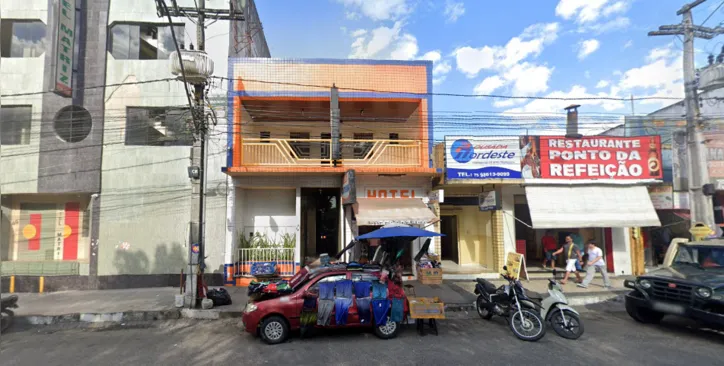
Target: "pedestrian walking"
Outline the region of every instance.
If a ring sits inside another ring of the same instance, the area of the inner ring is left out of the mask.
[[[604,288],[611,288],[610,283],[602,251],[598,246],[597,248],[595,241],[592,240],[588,242],[588,261],[586,264],[586,276],[582,283],[581,283],[576,286],[583,288],[587,288],[591,281],[592,281],[596,271],[601,272],[603,279]]]
[[[579,284],[581,281],[581,277],[579,273],[582,269],[580,263],[581,255],[580,251],[573,241],[572,237],[569,234],[565,239],[566,243],[552,255],[556,256],[562,254],[560,253],[565,253],[566,265],[564,278],[560,283],[564,285],[567,283],[570,273],[574,273]]]
[[[544,250],[545,258],[543,265],[544,270],[550,261],[551,269],[555,267],[555,262],[558,257],[552,254],[557,250],[557,244],[555,239],[550,230],[545,233],[546,234],[542,237],[541,242]]]

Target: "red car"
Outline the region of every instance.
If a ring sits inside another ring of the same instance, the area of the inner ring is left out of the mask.
[[[327,281],[334,282],[345,279],[360,281],[379,282],[380,274],[379,270],[348,270],[343,269],[321,269],[307,273],[303,271],[298,273],[290,282],[294,292],[289,294],[255,301],[249,300],[242,316],[243,326],[247,332],[260,336],[267,344],[276,344],[285,341],[291,332],[301,328],[300,322],[305,294],[317,297],[319,292],[318,283]],[[336,326],[334,312],[332,314],[329,328],[344,327],[374,327],[375,334],[382,339],[390,339],[396,337],[400,329],[400,324],[390,321],[388,316],[387,323],[381,326],[376,326],[372,323],[361,323],[359,318],[355,300],[349,310],[347,325]]]

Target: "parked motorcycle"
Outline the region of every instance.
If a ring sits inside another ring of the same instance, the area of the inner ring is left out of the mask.
[[[18,299],[18,295],[11,295],[0,299],[0,313],[1,317],[0,322],[0,333],[4,333],[11,326],[14,315],[14,311],[10,310],[18,307],[17,303]]]
[[[548,297],[541,300],[541,317],[546,320],[546,323],[550,324],[558,335],[564,338],[577,340],[584,332],[584,328],[577,311],[569,306],[566,298],[560,285],[556,279],[557,270],[553,270],[554,279],[549,279],[548,290]]]
[[[502,273],[502,277],[508,281],[508,285],[504,285],[497,288],[490,282],[481,278],[476,279],[475,295],[478,295],[476,302],[476,308],[480,317],[489,321],[493,315],[506,317],[513,333],[520,339],[526,341],[537,341],[545,335],[546,329],[545,322],[537,310],[540,306],[526,295],[526,291],[519,280]]]

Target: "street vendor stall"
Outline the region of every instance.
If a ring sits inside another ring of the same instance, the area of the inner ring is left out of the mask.
[[[440,236],[441,234],[410,227],[383,228],[359,238],[377,238],[382,239],[380,260],[368,264],[335,262],[331,259],[320,263],[318,268],[305,268],[289,281],[272,280],[252,283],[249,289],[250,300],[241,319],[247,332],[260,335],[265,342],[272,344],[280,343],[287,339],[291,331],[299,329],[305,337],[313,328],[372,327],[376,335],[383,339],[395,338],[410,310],[402,282],[402,270],[399,260],[409,241],[422,237]],[[342,257],[344,250],[333,258],[337,260]],[[355,247],[352,241],[345,250]]]

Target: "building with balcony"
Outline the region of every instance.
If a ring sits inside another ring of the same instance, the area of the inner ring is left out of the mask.
[[[191,217],[191,184],[186,170],[190,164],[191,135],[187,125],[189,114],[183,83],[172,79],[168,57],[176,49],[167,18],[159,18],[153,1],[139,0],[64,1],[2,0],[0,86],[2,93],[0,181],[2,188],[2,232],[0,238],[3,292],[8,289],[8,276],[14,276],[16,291],[38,291],[40,275],[44,277],[45,292],[62,289],[109,288],[178,285],[179,272],[186,266],[189,247],[189,224]],[[227,174],[220,172],[226,161],[226,128],[222,122],[209,134],[206,230],[209,246],[206,261],[210,284],[223,282],[225,238]],[[227,76],[228,57],[270,57],[253,0],[234,0],[231,4],[244,10],[246,23],[221,21],[207,26],[207,51],[216,64],[215,76]],[[187,18],[174,18],[173,28],[178,43],[188,48],[195,41],[196,25]],[[225,118],[226,96],[225,83],[210,84],[210,104],[219,99],[224,101],[213,108],[218,118]],[[228,9],[229,1],[208,0],[207,7]],[[71,30],[72,37],[58,37],[60,28]],[[194,0],[178,0],[179,6],[194,6]],[[61,56],[66,64],[64,69],[57,61]],[[58,66],[66,79],[58,79]]]
[[[413,224],[431,228],[437,217],[427,205],[432,175],[432,90],[431,63],[427,61],[387,61],[314,59],[310,60],[256,59],[231,59],[229,66],[229,111],[227,164],[224,170],[232,179],[234,188],[229,194],[227,220],[235,226],[227,238],[227,252],[239,253],[228,258],[227,282],[247,276],[252,255],[259,257],[266,247],[287,248],[275,260],[286,263],[286,274],[291,274],[307,261],[324,253],[333,255],[356,236],[391,222]],[[354,203],[342,204],[343,175],[354,170]],[[339,128],[332,127],[330,110],[333,85],[338,90]],[[375,243],[365,243],[360,254],[371,256]],[[411,270],[411,256],[404,261]]]

